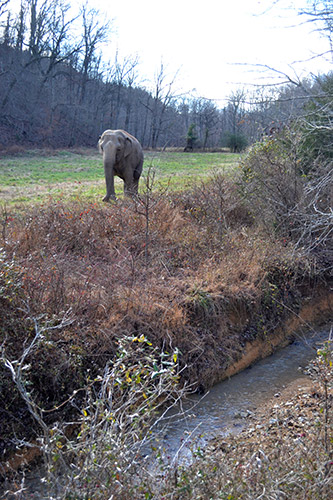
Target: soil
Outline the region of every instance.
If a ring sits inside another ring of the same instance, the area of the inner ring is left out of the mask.
[[[276,393],[273,397],[262,404],[245,417],[247,425],[239,434],[221,438],[215,438],[211,441],[208,452],[217,458],[221,453],[229,457],[233,456],[241,462],[256,454],[261,453],[268,457],[274,455],[278,443],[289,443],[296,442],[309,446],[309,443],[318,442],[319,434],[324,432],[322,423],[325,419],[324,409],[326,400],[323,389],[319,384],[306,375],[289,383],[281,392]],[[329,416],[332,411],[333,403],[333,388],[332,384],[328,389],[327,408]],[[332,432],[332,426],[327,431]],[[332,459],[329,465],[332,469]]]
[[[265,358],[272,354],[277,347],[284,347],[289,344],[293,337],[304,330],[313,330],[313,327],[319,326],[328,322],[332,319],[333,303],[333,288],[328,289],[324,286],[322,289],[318,288],[315,297],[311,297],[309,301],[304,300],[301,308],[298,314],[292,313],[279,327],[274,330],[274,334],[265,339],[256,339],[245,343],[242,354],[239,360],[231,364],[220,378],[222,380],[240,372],[257,361]]]

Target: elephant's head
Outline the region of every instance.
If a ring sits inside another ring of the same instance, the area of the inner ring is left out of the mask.
[[[104,157],[111,161],[115,164],[119,163],[130,155],[132,150],[132,138],[120,130],[106,130],[102,135],[99,140],[98,145],[100,151]]]

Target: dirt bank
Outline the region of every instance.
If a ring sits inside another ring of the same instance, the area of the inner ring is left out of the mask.
[[[246,342],[242,353],[239,359],[230,365],[221,375],[221,381],[238,373],[257,361],[271,355],[277,347],[282,347],[287,345],[297,336],[310,331],[314,328],[329,322],[333,319],[333,290],[328,287],[319,287],[315,292],[312,297],[307,297],[303,299],[302,304],[298,313],[290,311],[285,320],[272,334],[264,338],[258,338],[252,341]]]

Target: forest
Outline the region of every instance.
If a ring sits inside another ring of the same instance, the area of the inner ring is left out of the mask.
[[[23,0],[18,15],[11,14],[11,0],[1,0],[0,10],[0,148],[48,146],[54,148],[80,146],[96,146],[99,135],[106,129],[124,128],[136,136],[145,148],[186,147],[187,143],[201,149],[227,147],[234,151],[240,151],[263,136],[279,129],[304,114],[304,107],[316,102],[327,90],[326,78],[322,75],[300,80],[286,76],[285,85],[251,90],[237,88],[229,97],[225,106],[221,108],[205,97],[194,97],[189,93],[180,95],[177,89],[177,75],[169,75],[162,62],[152,82],[140,83],[140,65],[137,56],[121,58],[117,53],[113,61],[104,60],[102,49],[106,42],[112,45],[112,30],[109,22],[102,22],[96,10],[84,3],[78,16],[71,19],[69,6],[62,0]]]

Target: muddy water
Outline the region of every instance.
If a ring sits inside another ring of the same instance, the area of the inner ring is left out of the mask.
[[[192,396],[183,406],[186,415],[181,418],[177,415],[169,414],[170,420],[163,442],[165,453],[171,457],[187,455],[186,448],[195,442],[203,446],[208,439],[217,435],[223,435],[233,432],[239,432],[246,424],[246,418],[256,407],[276,394],[292,381],[302,376],[302,372],[309,362],[315,355],[317,348],[329,337],[329,329],[320,331],[313,336],[295,340],[292,344],[278,351],[235,376],[216,385],[204,397]]]

